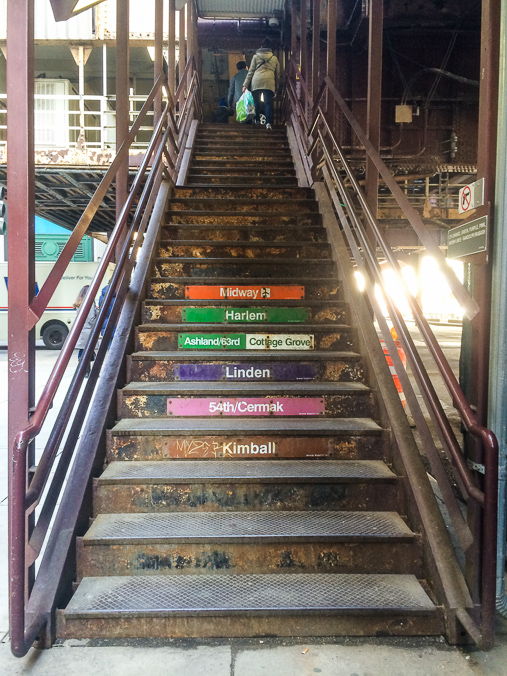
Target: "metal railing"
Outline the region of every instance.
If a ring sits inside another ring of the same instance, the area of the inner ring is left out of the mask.
[[[349,253],[365,281],[365,291],[399,378],[434,477],[438,484],[458,542],[462,552],[471,552],[473,569],[477,572],[478,583],[467,582],[472,600],[481,610],[472,617],[465,606],[454,608],[456,617],[477,645],[484,649],[492,648],[494,639],[498,465],[498,444],[494,434],[479,423],[437,341],[416,299],[406,286],[399,263],[389,245],[346,154],[337,140],[337,127],[343,137],[347,123],[355,145],[359,142],[391,193],[392,198],[431,255],[440,263],[441,272],[468,316],[473,317],[479,311],[476,304],[446,264],[445,258],[393,176],[376,151],[331,80],[326,77],[314,102],[295,62],[290,61],[284,103],[286,120],[293,126],[303,168],[311,186],[320,171],[344,235]],[[469,464],[462,450],[403,317],[385,283],[377,256],[379,251],[396,276],[398,287],[402,289],[416,324],[436,365],[464,427],[474,442],[481,461]],[[391,319],[407,357],[412,372],[437,436],[436,442],[401,360],[375,293],[376,284],[381,289]],[[481,519],[468,521],[463,514],[437,447],[437,442],[444,451],[463,500],[481,511]],[[324,105],[325,96],[336,112],[331,123]],[[474,470],[484,471],[483,479]]]
[[[193,59],[189,59],[178,90],[172,94],[162,74],[146,100],[129,133],[83,214],[44,285],[29,307],[32,325],[40,318],[86,230],[123,162],[128,161],[128,150],[150,112],[157,121],[142,163],[134,180],[84,301],[26,428],[19,431],[15,439],[10,466],[9,576],[11,649],[15,656],[24,656],[37,637],[51,626],[55,605],[82,506],[82,496],[89,479],[82,472],[72,473],[72,466],[81,463],[91,471],[102,431],[82,448],[78,442],[93,402],[108,383],[108,375],[100,371],[113,338],[118,318],[123,315],[134,269],[147,268],[156,237],[152,230],[160,224],[149,220],[163,179],[175,185],[186,146],[189,127],[193,119],[201,117],[199,81]],[[41,431],[70,361],[78,338],[115,253],[116,266],[91,333],[37,466],[29,467],[29,447]],[[90,375],[80,396],[86,370],[95,351]],[[155,111],[163,90],[167,101],[165,108]],[[176,122],[176,102],[183,102]],[[65,527],[57,526],[64,520]]]

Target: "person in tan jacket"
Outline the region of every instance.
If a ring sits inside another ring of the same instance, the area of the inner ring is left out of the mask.
[[[249,70],[243,85],[243,94],[248,88],[251,89],[254,101],[256,114],[256,122],[260,122],[260,117],[261,95],[264,101],[266,120],[266,129],[272,129],[273,117],[273,101],[278,83],[280,71],[279,61],[272,51],[272,43],[270,38],[265,38],[262,42],[261,48],[257,50],[251,61]]]

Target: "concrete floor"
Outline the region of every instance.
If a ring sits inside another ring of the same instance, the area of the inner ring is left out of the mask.
[[[507,676],[507,621],[498,620],[497,646],[489,653],[448,646],[443,638],[404,639],[392,638],[287,640],[269,639],[261,640],[245,639],[206,641],[183,640],[179,641],[66,641],[47,651],[32,649],[24,659],[16,659],[10,654],[8,632],[7,553],[7,453],[6,442],[7,420],[7,355],[5,350],[0,350],[0,451],[3,458],[0,467],[0,674],[40,676],[79,676],[95,672],[109,676],[127,676],[148,673],[152,676],[198,676],[202,674],[217,676],[300,676],[314,674],[326,676],[426,676],[441,673],[447,676]],[[459,355],[459,328],[442,326],[434,329],[453,367],[457,366]],[[38,395],[59,353],[46,350],[37,350],[37,389]],[[48,433],[46,428],[38,441],[38,449],[42,448]],[[447,406],[445,389],[437,387],[438,394]],[[54,417],[57,406],[49,414]]]

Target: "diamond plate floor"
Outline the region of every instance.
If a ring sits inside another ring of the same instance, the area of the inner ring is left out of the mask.
[[[126,418],[118,422],[112,430],[113,435],[152,435],[159,436],[189,434],[197,435],[202,433],[217,434],[225,434],[231,436],[235,436],[253,433],[257,435],[268,434],[281,434],[286,436],[289,431],[291,436],[302,435],[334,436],[343,435],[382,434],[382,428],[370,418],[326,418],[320,417],[314,420],[306,419],[300,420],[296,418],[286,419],[280,418],[276,420],[266,419],[241,419],[241,432],[237,429],[231,430],[231,423],[230,419],[168,419],[159,418],[141,419],[130,419]]]
[[[297,461],[285,460],[276,462],[260,460],[235,460],[219,461],[171,460],[169,461],[145,461],[111,462],[98,480],[98,484],[123,483],[137,484],[142,483],[185,483],[205,480],[219,483],[231,481],[240,482],[269,482],[275,479],[279,482],[288,482],[297,481],[312,482],[316,481],[343,482],[363,480],[378,481],[395,480],[396,476],[383,461],[327,460]]]
[[[411,541],[414,535],[398,514],[391,512],[281,512],[259,511],[253,512],[148,513],[102,514],[97,517],[83,538],[83,544],[125,544],[157,542],[227,541],[231,542],[254,541],[285,541],[288,537],[292,541],[340,541]]]
[[[125,614],[145,615],[173,613],[208,613],[258,611],[270,612],[297,611],[359,612],[432,613],[436,608],[413,575],[332,575],[300,574],[296,575],[238,575],[216,576],[148,577],[127,578],[123,577],[84,578],[65,611],[67,618],[107,616]]]

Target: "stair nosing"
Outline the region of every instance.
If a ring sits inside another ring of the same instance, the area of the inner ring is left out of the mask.
[[[199,512],[117,513],[99,514],[94,520],[87,532],[81,539],[85,546],[118,545],[221,542],[236,543],[323,542],[412,542],[416,537],[397,512],[387,511],[351,511],[337,512],[263,511],[253,512]],[[128,534],[129,525],[132,535]]]
[[[231,429],[230,419],[215,418],[122,418],[110,431],[113,436],[214,436],[227,437],[272,435],[288,437],[305,436],[339,436],[343,435],[362,436],[382,436],[385,430],[370,417],[328,418],[323,417],[309,418],[269,418],[257,419],[247,418],[243,420],[241,432],[236,429]],[[290,421],[290,428],[286,426]]]
[[[120,485],[215,484],[228,484],[232,482],[240,484],[277,484],[284,483],[299,484],[327,483],[338,484],[349,483],[370,484],[399,482],[399,477],[381,460],[346,460],[332,459],[301,461],[303,460],[281,459],[276,461],[259,459],[225,460],[216,459],[211,462],[207,460],[170,459],[166,460],[115,460],[109,463],[103,473],[95,481],[98,486]],[[330,470],[326,473],[316,472],[316,468]],[[365,468],[371,472],[366,474]]]
[[[203,576],[199,575],[171,576],[143,576],[134,578],[122,576],[83,578],[76,593],[62,613],[66,619],[141,617],[213,616],[249,614],[274,616],[316,614],[339,615],[434,615],[437,609],[415,576],[410,574],[336,574],[328,575],[301,573],[297,575],[241,575]],[[295,602],[276,603],[276,598],[271,589],[272,584],[283,585],[284,590],[291,589]],[[187,606],[175,604],[171,607],[162,607],[163,595],[166,589],[177,593],[179,599],[187,599]],[[133,591],[137,587],[141,589],[144,598],[156,598],[159,603],[135,607],[135,596]],[[312,592],[312,585],[321,588],[321,602],[316,602],[316,594]],[[221,599],[222,604],[210,607],[209,600],[212,596]],[[266,591],[269,601],[261,602],[257,590]],[[377,590],[383,590],[382,602],[373,603]],[[352,601],[347,599],[346,592],[355,586]],[[202,600],[198,608],[196,593],[201,588]],[[192,608],[188,602],[191,591],[195,600]],[[102,596],[107,608],[97,607]],[[232,588],[239,601],[233,605]],[[397,596],[402,590],[405,596],[403,600]],[[229,602],[229,607],[224,607],[224,598]],[[114,601],[118,602],[116,609],[112,605]],[[218,587],[218,593],[210,593]],[[126,601],[119,607],[123,597]]]
[[[229,350],[225,353],[214,353],[211,357],[209,351],[202,351],[196,350],[189,353],[172,350],[170,351],[137,351],[128,356],[134,360],[192,360],[205,357],[212,361],[226,361],[238,359],[246,359],[245,351]],[[300,352],[296,353],[292,351],[277,351],[277,359],[281,360],[300,361],[316,361],[351,360],[358,361],[362,359],[361,354],[350,351],[331,351],[327,352],[319,350],[309,351],[302,357]],[[266,351],[248,351],[248,361],[256,360],[267,361],[272,361],[272,354],[267,354]]]

